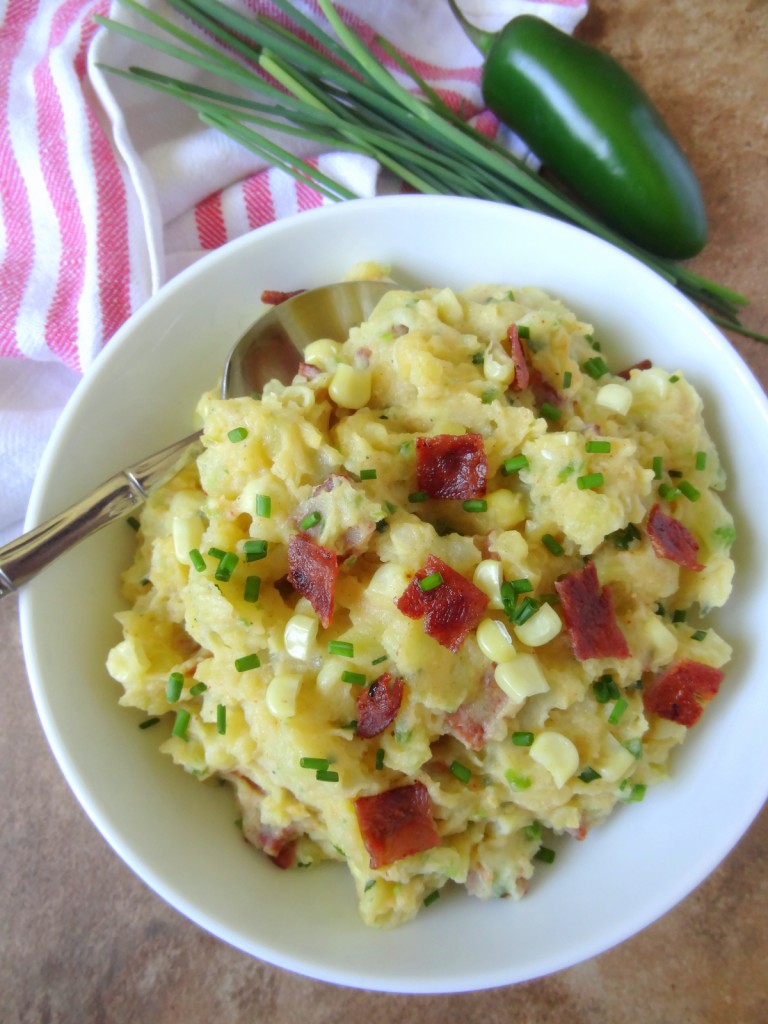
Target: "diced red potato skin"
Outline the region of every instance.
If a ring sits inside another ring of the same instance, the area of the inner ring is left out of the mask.
[[[288,548],[288,562],[289,566],[288,581],[295,590],[309,600],[318,615],[323,626],[327,628],[331,621],[333,614],[336,581],[338,573],[338,558],[334,552],[317,544],[303,535],[297,534],[290,538]]]
[[[399,610],[413,619],[424,618],[424,631],[442,645],[455,653],[459,650],[469,632],[475,628],[481,620],[489,599],[480,589],[437,557],[429,555],[424,568],[418,571],[396,603]],[[418,582],[433,573],[440,573],[443,583],[431,590],[423,591]]]
[[[370,857],[370,866],[375,869],[389,865],[405,857],[426,851],[440,845],[441,840],[433,819],[431,800],[425,785],[419,781],[369,796],[360,797],[354,802],[362,839]]]
[[[482,436],[476,432],[462,435],[439,435],[432,437],[420,437],[416,439],[417,489],[434,499],[467,500],[482,497],[486,492],[488,468]]]
[[[697,722],[703,713],[704,705],[718,693],[724,674],[720,669],[689,659],[682,659],[672,665],[653,681],[643,692],[643,701],[646,710],[671,721],[676,722],[690,728]]]
[[[653,550],[657,557],[667,559],[693,571],[701,571],[704,567],[697,559],[699,544],[685,525],[674,517],[663,512],[658,502],[652,508],[648,516],[647,530]]]
[[[385,673],[359,694],[357,700],[357,718],[356,737],[368,739],[381,734],[396,718],[402,702],[404,683],[403,678],[393,677],[391,673]]]
[[[510,352],[515,368],[515,376],[510,388],[518,391],[527,388],[530,382],[530,369],[527,362],[525,350],[516,323],[508,327],[507,335],[510,347]]]
[[[303,377],[307,380],[313,380],[323,372],[321,369],[313,364],[304,362],[300,362],[299,367],[297,372],[299,376]]]
[[[600,586],[594,562],[589,562],[583,569],[569,574],[555,584],[555,588],[561,599],[563,615],[576,658],[583,661],[592,658],[629,658],[630,653],[626,640],[616,621],[610,588]]]
[[[492,668],[483,676],[482,689],[478,696],[466,701],[446,716],[445,723],[447,729],[469,749],[475,751],[481,750],[487,743],[493,728],[502,716],[510,700],[496,683]]]

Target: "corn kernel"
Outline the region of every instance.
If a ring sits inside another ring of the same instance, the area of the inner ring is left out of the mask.
[[[372,387],[372,374],[370,368],[358,368],[342,363],[337,366],[329,386],[329,395],[336,404],[344,408],[353,409],[360,409],[367,405],[370,400]]]
[[[337,342],[331,339],[324,338],[311,342],[303,351],[303,361],[314,366],[326,372],[331,372],[335,370],[340,359],[341,347]]]
[[[550,604],[544,603],[539,608],[528,620],[520,625],[514,625],[515,636],[528,647],[539,647],[549,642],[557,636],[562,630],[562,622],[560,617]]]
[[[400,597],[410,583],[411,577],[405,568],[397,563],[383,563],[374,573],[368,585],[368,591],[388,599],[395,599]]]
[[[628,750],[612,735],[608,733],[603,744],[603,754],[595,767],[605,781],[614,783],[627,774],[635,763],[635,756]]]
[[[554,731],[543,731],[536,736],[530,748],[530,756],[551,774],[557,787],[561,788],[575,773],[579,766],[579,753],[573,742],[562,734]]]
[[[293,674],[276,674],[269,684],[266,693],[266,705],[271,714],[278,719],[287,719],[293,717],[296,711],[297,696],[301,682],[301,676]]]
[[[499,664],[506,662],[515,657],[517,653],[510,635],[505,624],[501,620],[486,618],[479,623],[476,633],[477,642],[481,650],[490,660]]]
[[[515,369],[514,364],[510,359],[497,360],[492,354],[486,353],[483,363],[483,371],[485,379],[489,381],[506,387],[513,381],[515,374]]]
[[[190,563],[189,553],[192,549],[199,548],[202,540],[204,529],[203,521],[199,515],[175,515],[172,521],[172,534],[176,559],[179,563],[189,565]]]
[[[603,386],[598,390],[595,400],[596,404],[623,415],[628,413],[633,401],[633,395],[631,390],[623,384],[611,383]]]
[[[313,649],[318,630],[319,622],[317,617],[299,613],[293,615],[286,624],[284,632],[284,643],[286,651],[291,657],[302,660],[306,660]]]
[[[514,700],[521,703],[530,697],[549,691],[549,685],[538,663],[532,654],[521,654],[512,659],[496,666],[494,677],[499,687],[510,697]]]
[[[484,559],[476,566],[473,576],[473,582],[489,599],[489,609],[500,609],[504,606],[501,597],[501,587],[503,580],[503,571],[501,561],[494,559]]]

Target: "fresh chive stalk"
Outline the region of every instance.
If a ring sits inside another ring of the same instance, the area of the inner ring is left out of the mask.
[[[347,26],[331,0],[317,0],[332,32],[322,30],[287,0],[273,0],[288,28],[264,15],[244,15],[215,0],[169,0],[182,25],[196,25],[214,45],[203,41],[170,20],[141,6],[136,0],[120,0],[154,26],[152,34],[96,14],[96,23],[188,66],[202,69],[219,79],[222,86],[206,88],[140,67],[104,69],[188,104],[204,122],[334,201],[358,198],[354,192],[281,146],[274,137],[295,135],[334,150],[360,153],[374,158],[418,192],[472,196],[523,207],[573,223],[637,257],[705,309],[715,324],[765,342],[768,337],[743,327],[738,316],[747,298],[670,260],[654,256],[619,235],[517,157],[457,116],[385,38],[375,41],[411,80],[412,87],[401,84],[362,40]]]

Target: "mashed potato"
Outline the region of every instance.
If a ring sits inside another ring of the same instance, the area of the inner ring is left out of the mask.
[[[136,559],[123,581],[131,609],[119,614],[124,638],[109,654],[108,669],[125,690],[120,701],[158,719],[163,751],[199,779],[224,778],[234,788],[245,838],[284,868],[343,860],[354,878],[362,918],[371,926],[396,926],[412,917],[451,881],[481,898],[522,896],[536,864],[553,860],[553,836],[583,837],[617,805],[642,800],[648,786],[667,775],[670,756],[719,687],[731,649],[700,617],[725,601],[731,589],[733,522],[718,496],[725,478],[702,418],[702,402],[682,373],[644,365],[614,374],[589,325],[537,288],[483,287],[407,291],[394,288],[343,345],[319,338],[292,384],[271,383],[260,398],[222,400],[212,391],[200,401],[205,450],[198,460],[150,498],[142,515]]]

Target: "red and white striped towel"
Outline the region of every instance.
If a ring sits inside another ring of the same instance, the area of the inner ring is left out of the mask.
[[[74,386],[121,324],[172,276],[211,249],[261,225],[323,203],[321,196],[197,121],[188,109],[151,91],[100,71],[95,65],[163,67],[154,53],[126,38],[96,28],[93,14],[107,15],[147,29],[148,23],[128,8],[102,0],[1,0],[0,43],[0,372],[0,542],[18,532],[37,463],[54,422]],[[498,126],[482,108],[479,55],[456,23],[445,0],[345,0],[337,5],[342,17],[366,40],[378,32],[394,43],[449,100],[461,98],[490,132]],[[479,26],[495,29],[520,12],[536,13],[570,31],[587,12],[584,0],[464,0],[463,10]],[[345,153],[319,153],[305,146],[300,150],[361,196],[373,196],[389,187],[373,160]],[[279,10],[267,0],[245,0],[245,7],[281,18]],[[315,0],[294,0],[312,19],[323,20]],[[177,19],[162,0],[141,0],[146,6]]]

